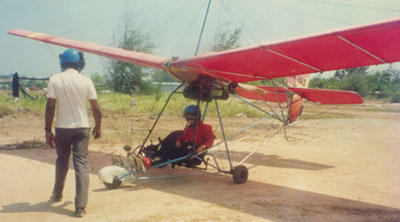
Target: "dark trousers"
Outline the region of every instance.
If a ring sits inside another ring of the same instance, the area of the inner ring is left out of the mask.
[[[57,154],[55,182],[53,192],[53,196],[62,197],[62,194],[68,169],[70,153],[72,149],[73,157],[73,161],[75,172],[76,188],[75,203],[75,207],[86,207],[88,198],[89,177],[87,165],[88,145],[90,133],[90,128],[75,128],[71,129],[61,128],[56,128],[55,133],[55,142]]]

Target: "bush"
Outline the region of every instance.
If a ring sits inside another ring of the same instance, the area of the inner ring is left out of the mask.
[[[11,115],[15,113],[15,111],[9,107],[7,106],[0,106],[0,117],[8,115]]]
[[[400,101],[400,92],[396,92],[392,94],[390,100],[390,102],[395,103],[399,103]]]

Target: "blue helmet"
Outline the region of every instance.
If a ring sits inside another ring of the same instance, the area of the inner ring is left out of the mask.
[[[83,53],[78,50],[74,49],[67,49],[59,56],[60,58],[60,63],[62,70],[65,70],[67,68],[75,68],[79,71],[80,71],[84,68],[85,64],[85,59],[84,61]]]
[[[199,118],[200,118],[201,112],[200,113],[200,108],[198,106],[194,105],[191,105],[187,106],[184,110],[184,117],[185,117],[190,114],[198,117]]]

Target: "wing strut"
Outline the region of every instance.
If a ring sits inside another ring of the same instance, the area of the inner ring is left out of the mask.
[[[231,157],[228,146],[227,141],[227,140],[224,129],[221,115],[220,113],[218,104],[216,99],[214,99],[217,112],[222,133],[227,154],[227,155],[229,162],[231,170],[232,172],[234,169],[232,162]]]

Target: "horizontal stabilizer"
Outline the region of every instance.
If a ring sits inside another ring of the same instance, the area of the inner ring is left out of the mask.
[[[322,89],[316,89],[300,88],[290,87],[286,88],[282,87],[257,87],[259,91],[249,89],[249,88],[240,87],[237,91],[239,95],[245,98],[256,100],[261,100],[273,102],[286,102],[290,92],[298,94],[299,96],[308,100],[312,102],[323,104],[359,104],[363,102],[363,100],[360,95],[355,92],[349,91],[338,90]]]
[[[267,90],[262,87],[239,83],[239,87],[236,89],[236,93],[242,97],[253,100],[259,100],[273,102],[278,102],[282,103],[283,102],[287,102],[288,98],[287,99],[288,94],[283,91],[279,92],[274,90],[272,91]]]

